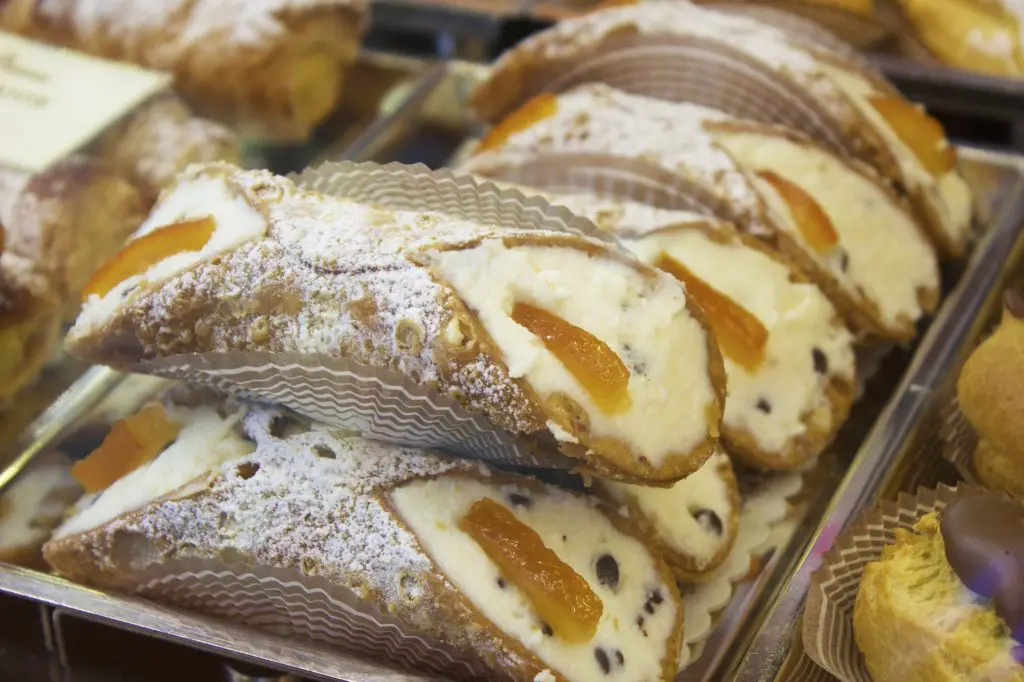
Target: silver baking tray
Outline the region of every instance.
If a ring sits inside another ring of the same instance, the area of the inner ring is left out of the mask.
[[[947,293],[942,307],[915,348],[894,349],[868,384],[863,397],[796,504],[777,549],[761,559],[759,570],[739,586],[700,659],[679,676],[679,682],[738,680],[746,682],[774,680],[785,661],[807,586],[809,548],[827,536],[821,530],[841,525],[891,483],[914,436],[925,423],[927,399],[978,333],[993,291],[1020,255],[1020,226],[1024,219],[1024,167],[1016,157],[964,147],[961,151],[963,171],[979,197],[981,221],[986,228],[968,264],[945,273]],[[434,678],[401,672],[384,664],[355,659],[338,650],[307,641],[284,638],[233,623],[129,597],[102,593],[49,575],[0,565],[0,592],[41,603],[52,650],[66,660],[68,620],[88,620],[307,677],[352,682],[420,682]],[[383,117],[354,139],[337,159],[420,162],[439,168],[458,156],[479,131],[467,117],[466,96],[481,74],[481,67],[459,62],[427,67],[416,80],[398,85],[380,100]],[[151,387],[139,388],[138,378],[123,378],[104,370],[92,370],[52,407],[24,453],[75,445],[142,398]]]

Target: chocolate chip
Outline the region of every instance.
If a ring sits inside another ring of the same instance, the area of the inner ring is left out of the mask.
[[[567,536],[565,535],[562,536],[562,541],[565,542],[567,541]]]
[[[542,622],[541,625],[541,630],[544,636],[550,637],[554,634],[553,630],[549,624]]]
[[[655,604],[659,605],[663,603],[664,599],[659,589],[655,589],[652,593],[649,599]]]
[[[505,581],[502,577],[498,577],[497,580],[497,584],[500,589],[505,589],[507,585]]]
[[[623,653],[619,650],[615,650],[615,657],[618,664],[620,666],[624,665],[624,657]]]
[[[642,615],[638,616],[636,620],[636,624],[638,628],[643,628],[645,621],[644,617]]]
[[[702,529],[717,536],[722,536],[724,530],[724,526],[720,517],[713,510],[702,508],[691,513]]]
[[[321,444],[317,444],[312,447],[317,457],[327,459],[336,459],[336,453],[328,446]]]
[[[595,658],[602,672],[607,675],[611,669],[610,661],[607,654],[603,649],[595,648],[594,652]]]
[[[509,501],[514,506],[528,508],[531,506],[532,502],[530,498],[524,495],[517,493],[511,493],[509,496]]]
[[[604,554],[596,561],[596,570],[599,583],[608,587],[613,590],[618,586],[620,576],[618,564],[614,557],[609,554]]]
[[[812,349],[812,354],[813,364],[815,372],[822,375],[827,374],[829,367],[828,359],[824,352],[819,348],[816,347]]]
[[[772,410],[771,405],[765,398],[759,398],[756,404],[756,408],[760,411],[766,414],[770,414]]]
[[[237,475],[242,479],[247,480],[251,478],[259,471],[260,467],[259,463],[245,462],[238,465],[236,469]]]
[[[649,599],[644,605],[644,609],[647,613],[652,615],[656,612],[653,604]]]

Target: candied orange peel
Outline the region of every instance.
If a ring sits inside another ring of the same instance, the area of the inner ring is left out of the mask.
[[[829,216],[812,196],[797,185],[770,171],[760,171],[758,176],[772,186],[789,208],[797,228],[809,245],[818,253],[826,253],[838,244],[839,237]]]
[[[555,95],[548,93],[543,93],[530,99],[497,124],[482,138],[475,151],[480,152],[500,148],[513,135],[529,128],[536,123],[555,115],[558,105]]]
[[[543,543],[542,538],[531,528],[519,520],[509,509],[489,498],[484,498],[474,503],[458,524],[460,529],[469,535],[498,566],[504,579],[515,585],[526,595],[540,619],[549,626],[555,635],[568,642],[577,643],[590,641],[595,634],[603,612],[603,603],[585,580]]]
[[[171,256],[181,253],[201,250],[211,238],[216,228],[216,224],[212,215],[174,223],[156,229],[127,243],[120,251],[104,263],[92,276],[83,290],[83,301],[91,295],[103,296],[120,283],[132,276],[141,274],[157,263]]]
[[[941,177],[955,168],[957,161],[956,150],[949,142],[944,128],[940,122],[916,105],[902,98],[878,96],[869,98],[869,103],[888,123],[897,137],[909,148],[928,172],[935,177]]]
[[[750,372],[755,372],[763,361],[769,332],[756,317],[736,302],[704,281],[677,260],[662,253],[654,265],[673,276],[685,285],[687,292],[707,314],[708,322],[723,353],[732,360]]]
[[[630,371],[619,357],[607,344],[588,332],[571,324],[555,314],[533,305],[520,302],[513,307],[512,319],[538,337],[580,383],[601,410],[608,414],[619,413],[629,409],[631,402],[629,391]]]
[[[131,416],[117,421],[100,446],[87,457],[73,465],[71,472],[88,494],[101,491],[124,476],[152,460],[174,440],[180,431],[180,425],[169,418],[162,406],[157,404],[148,406]]]

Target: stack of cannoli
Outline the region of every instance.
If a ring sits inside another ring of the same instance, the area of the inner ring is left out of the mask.
[[[345,71],[356,59],[366,11],[365,0],[135,0],[113,4],[83,0],[45,0],[41,2],[15,1],[0,9],[0,28],[110,59],[129,62],[173,74],[176,86],[202,114],[223,119],[259,136],[280,139],[302,139],[333,109],[339,98]]]

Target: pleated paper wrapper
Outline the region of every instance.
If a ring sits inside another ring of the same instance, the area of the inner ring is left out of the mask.
[[[155,563],[118,579],[122,589],[147,598],[268,631],[284,638],[301,638],[325,644],[367,660],[367,669],[379,662],[381,679],[426,680],[448,679],[465,680],[491,679],[486,667],[440,641],[416,632],[406,623],[375,608],[348,589],[319,576],[306,574],[299,568],[287,568],[208,559],[186,558]],[[680,671],[696,660],[733,593],[734,585],[749,576],[753,559],[772,548],[774,529],[789,513],[789,500],[800,491],[804,477],[800,472],[771,476],[746,495],[742,508],[737,539],[729,556],[706,583],[682,586],[685,614],[684,639],[680,655]],[[400,676],[386,665],[418,673],[416,677]]]
[[[884,501],[864,514],[846,530],[836,537],[832,546],[822,557],[822,565],[812,576],[803,619],[802,639],[805,652],[817,665],[843,682],[873,682],[854,639],[853,608],[865,566],[879,559],[885,546],[894,542],[896,528],[911,530],[919,519],[930,512],[939,511],[959,496],[979,492],[980,488],[963,484],[955,488],[941,484],[938,488],[919,488],[916,494],[901,493],[896,501]]]
[[[522,439],[493,425],[484,415],[467,410],[455,400],[402,374],[328,355],[261,352],[222,352],[173,356],[142,362],[136,370],[205,385],[251,400],[283,405],[311,418],[372,437],[404,445],[435,447],[502,465],[573,469],[580,466],[581,461],[558,453],[556,441],[548,433]],[[617,241],[563,207],[552,207],[545,200],[447,171],[432,171],[423,166],[360,164],[345,162],[308,170],[293,179],[300,187],[396,210],[431,210],[479,223],[570,232],[600,240],[633,259]]]
[[[770,0],[759,2],[721,0],[701,1],[697,4],[709,6],[716,10],[739,13],[777,27],[828,49],[832,49],[831,43],[837,40],[845,47],[845,51],[855,54],[857,49],[866,49],[876,46],[888,37],[889,29],[879,17],[868,17],[841,9],[805,0]],[[823,36],[831,36],[831,40],[826,40]]]
[[[571,59],[563,59],[559,66],[558,75],[547,82],[536,82],[524,96],[531,96],[543,91],[561,92],[586,83],[603,83],[629,93],[665,100],[688,102],[720,110],[734,116],[759,123],[783,125],[802,132],[830,147],[845,153],[853,151],[846,132],[833,114],[801,84],[764,61],[756,59],[721,40],[688,35],[648,34],[619,30],[590,47],[578,50]]]

